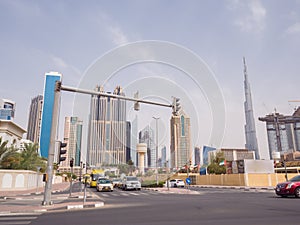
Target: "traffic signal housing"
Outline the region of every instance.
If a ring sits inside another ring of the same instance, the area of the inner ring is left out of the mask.
[[[66,156],[63,155],[66,154],[67,150],[65,149],[67,145],[67,143],[64,143],[60,141],[59,143],[58,158],[58,164],[61,164],[59,163],[66,160]]]
[[[173,115],[178,115],[179,110],[181,109],[180,100],[179,98],[173,97],[172,110],[173,108]]]

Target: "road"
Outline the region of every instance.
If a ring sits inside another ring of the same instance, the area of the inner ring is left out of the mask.
[[[200,188],[194,188],[199,191],[195,194],[167,194],[149,190],[135,191],[126,191],[116,190],[113,192],[97,193],[101,199],[106,203],[102,208],[76,211],[45,213],[40,215],[36,215],[30,224],[35,225],[51,225],[55,224],[74,225],[90,224],[121,225],[180,225],[184,224],[193,225],[205,224],[210,225],[220,224],[225,225],[240,224],[247,225],[270,224],[275,225],[287,224],[291,225],[296,224],[300,224],[299,207],[300,199],[292,198],[282,198],[275,196],[274,192],[265,191],[260,192],[228,189]]]

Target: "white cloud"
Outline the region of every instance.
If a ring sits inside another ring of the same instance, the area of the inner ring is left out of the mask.
[[[123,31],[122,31],[120,27],[116,26],[109,26],[108,29],[110,35],[112,39],[112,42],[117,45],[121,45],[129,42],[128,38],[127,37]]]
[[[300,22],[298,22],[290,26],[286,29],[285,33],[289,35],[290,34],[296,34],[300,33]]]
[[[227,6],[228,9],[232,11],[236,12],[239,14],[237,19],[234,21],[234,25],[235,25],[240,28],[241,31],[252,33],[250,32],[258,33],[262,32],[264,30],[265,26],[265,19],[267,12],[266,10],[260,1],[260,0],[243,1],[235,0],[231,0]]]

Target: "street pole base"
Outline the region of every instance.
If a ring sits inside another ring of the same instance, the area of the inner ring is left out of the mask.
[[[42,206],[53,205],[53,201],[48,202],[44,201],[42,202]]]

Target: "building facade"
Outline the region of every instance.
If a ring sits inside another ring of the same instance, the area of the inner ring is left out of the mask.
[[[245,148],[251,150],[255,152],[255,157],[256,159],[260,159],[260,157],[257,140],[256,134],[256,130],[254,116],[252,101],[250,86],[248,79],[247,69],[246,65],[245,58],[243,58],[244,64],[244,82],[245,100],[244,104],[245,116],[246,123],[245,126],[245,137],[246,141]]]
[[[17,148],[20,148],[21,146],[22,138],[26,131],[21,127],[12,121],[10,120],[0,120],[0,135],[2,138],[2,142],[7,141],[8,141],[7,147],[8,146],[13,146]]]
[[[267,134],[269,149],[270,158],[272,159],[272,152],[280,152],[281,155],[297,151],[300,151],[300,107],[291,116],[287,116],[280,114],[276,112],[259,118],[260,121],[266,122]]]
[[[93,167],[99,167],[105,164],[125,164],[126,162],[126,101],[121,99],[101,96],[97,95],[93,95],[91,98],[90,112],[88,136],[87,159],[88,164]],[[112,94],[123,96],[125,96],[125,94],[120,86],[117,86]],[[97,86],[95,91],[104,92],[103,87]]]
[[[202,161],[201,163],[200,161],[201,165],[205,165],[206,166],[210,164],[209,156],[209,152],[215,151],[216,149],[217,148],[207,146],[203,146],[202,153],[202,158],[201,162]]]
[[[194,150],[194,159],[195,165],[200,165],[201,155],[200,147],[195,147]]]
[[[31,100],[31,104],[30,106],[28,122],[27,129],[27,139],[33,142],[33,143],[37,143],[39,144],[40,135],[41,121],[42,113],[43,97],[42,95],[38,95]]]
[[[7,99],[0,99],[0,120],[13,120],[15,115],[15,110],[16,106],[15,102],[12,101]]]
[[[139,132],[139,143],[146,143],[147,145],[147,151],[145,155],[145,164],[144,164],[146,168],[156,168],[156,147],[154,139],[154,132],[150,125],[147,125],[144,129]]]
[[[41,156],[47,158],[48,156],[49,147],[50,143],[50,139],[52,123],[52,118],[54,102],[54,93],[55,85],[56,81],[61,81],[62,76],[60,73],[56,72],[50,72],[45,74],[44,89],[44,98],[42,110],[41,128],[40,133],[40,147],[39,151]]]
[[[61,166],[64,167],[69,167],[70,160],[73,158],[74,160],[74,166],[80,166],[81,158],[81,153],[82,133],[82,120],[81,120],[77,117],[65,117],[64,130],[64,137],[62,142],[67,143],[66,150],[67,150],[66,155],[66,160],[61,162]]]
[[[182,167],[188,163],[192,158],[191,139],[191,129],[190,118],[181,110],[178,114],[174,115],[173,114],[170,121],[171,131],[171,153],[170,158],[171,164],[171,168],[176,168],[178,169]]]

